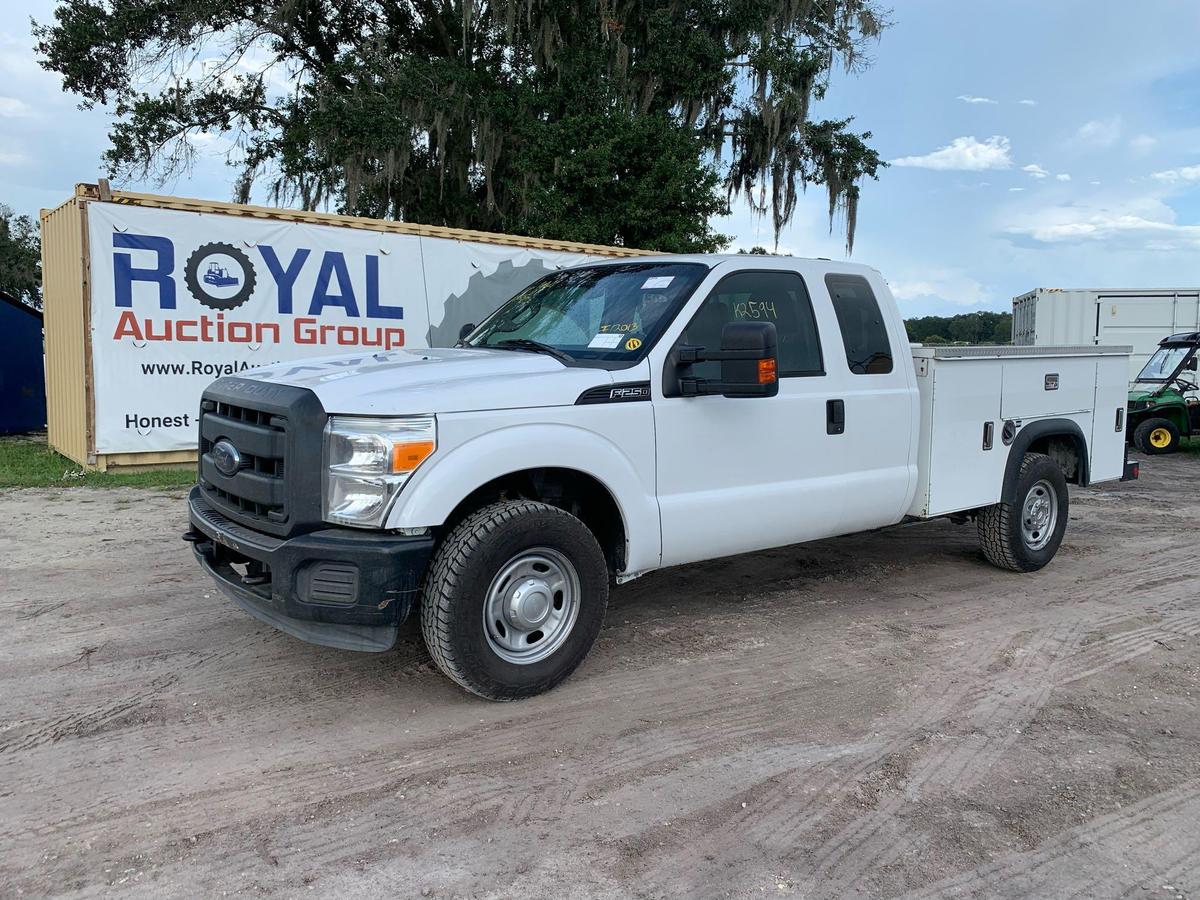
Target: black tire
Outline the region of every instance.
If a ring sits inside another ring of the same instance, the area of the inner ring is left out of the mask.
[[[578,518],[561,509],[535,501],[519,500],[494,503],[472,514],[450,532],[436,551],[426,580],[421,609],[422,635],[433,660],[448,677],[469,691],[490,700],[512,701],[548,691],[570,675],[584,659],[601,629],[608,597],[609,577],[604,555],[594,535]],[[493,580],[510,561],[534,548],[547,548],[567,558],[578,576],[579,594],[575,621],[560,646],[544,659],[523,663],[509,662],[497,652],[484,628],[484,607]]]
[[[985,508],[976,518],[980,545],[987,560],[997,567],[1020,572],[1037,571],[1052,560],[1060,545],[1068,522],[1069,504],[1067,484],[1061,467],[1048,456],[1038,453],[1025,453],[1022,459],[1017,478],[1014,503],[1001,502]],[[1026,502],[1036,487],[1042,492],[1036,496],[1053,506],[1055,518],[1048,534],[1034,532],[1036,539],[1031,543],[1027,540],[1022,518]],[[1052,489],[1053,499],[1049,495],[1046,485]]]
[[[1158,455],[1176,452],[1180,445],[1180,433],[1177,427],[1169,420],[1164,418],[1152,418],[1144,421],[1137,426],[1134,435],[1134,445],[1140,451],[1149,455]],[[1165,432],[1168,441],[1163,444],[1161,435]]]

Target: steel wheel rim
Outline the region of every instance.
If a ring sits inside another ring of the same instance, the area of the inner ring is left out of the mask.
[[[483,610],[484,633],[492,650],[505,661],[520,665],[529,665],[547,658],[559,649],[569,636],[578,617],[581,592],[579,575],[570,560],[557,550],[539,546],[519,553],[502,566],[488,588]]]
[[[1021,519],[1021,528],[1023,541],[1028,549],[1036,551],[1046,547],[1055,532],[1058,514],[1057,493],[1055,488],[1048,480],[1040,480],[1031,487],[1022,506]]]
[[[1160,449],[1167,447],[1171,441],[1170,434],[1168,430],[1164,428],[1156,428],[1151,431],[1150,436],[1150,442],[1153,447]]]

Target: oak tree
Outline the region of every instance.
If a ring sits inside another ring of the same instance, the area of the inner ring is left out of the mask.
[[[883,164],[849,119],[811,121],[810,104],[827,93],[832,72],[865,66],[865,50],[888,24],[873,0],[225,0],[59,0],[52,22],[34,25],[39,57],[85,105],[106,104],[114,115],[106,161],[118,179],[163,180],[187,171],[200,146],[221,145],[235,168],[233,198],[244,201],[259,184],[278,202],[428,223],[678,251],[715,249],[726,241],[709,223],[738,199],[771,218],[777,238],[807,185],[824,186],[832,224],[840,214],[852,246],[861,183]]]

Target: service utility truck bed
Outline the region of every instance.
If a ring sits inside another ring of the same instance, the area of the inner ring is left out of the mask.
[[[226,595],[251,614],[305,640],[359,650],[388,650],[407,616],[417,613],[430,654],[449,678],[489,699],[517,699],[549,689],[575,670],[600,630],[610,587],[656,569],[940,516],[975,523],[984,557],[1002,568],[1028,572],[1050,563],[1068,526],[1068,483],[1087,484],[1123,476],[1126,348],[910,348],[900,312],[881,274],[865,266],[820,260],[749,256],[669,256],[589,265],[550,273],[463,334],[456,348],[383,352],[275,365],[213,382],[201,401],[199,479],[188,500],[196,557]]]
[[[1079,480],[1076,466],[1086,465],[1084,484],[1122,477],[1124,465],[1126,376],[1130,347],[914,346],[912,352],[920,398],[920,434],[918,450],[918,484],[909,514],[919,517],[936,517],[997,503],[1010,448],[1019,434],[1023,445],[1048,428],[1062,437],[1044,444],[1073,478]]]

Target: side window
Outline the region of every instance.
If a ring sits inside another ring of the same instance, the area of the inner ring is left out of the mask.
[[[722,330],[725,324],[742,321],[772,322],[776,326],[778,345],[778,368],[780,377],[824,374],[820,342],[808,293],[802,278],[796,272],[736,272],[721,281],[704,301],[685,330],[681,339],[683,343],[715,350],[720,348]],[[692,367],[697,377],[716,380],[720,375],[720,362],[703,362]]]
[[[836,274],[828,274],[825,279],[835,310],[846,351],[848,366],[853,374],[887,374],[893,370],[893,357],[883,317],[876,299],[867,281],[859,276]]]

